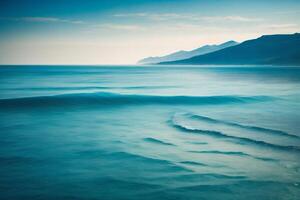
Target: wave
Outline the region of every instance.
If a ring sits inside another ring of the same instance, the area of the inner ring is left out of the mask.
[[[204,130],[186,126],[179,123],[173,117],[171,121],[171,125],[179,130],[186,132],[201,134],[210,136],[218,138],[221,138],[233,140],[235,142],[241,144],[246,144],[257,145],[270,148],[279,150],[294,151],[300,152],[300,151],[299,147],[295,146],[286,146],[275,144],[269,143],[264,141],[256,140],[244,137],[241,137],[229,135],[219,131],[208,130]]]
[[[275,135],[286,136],[288,137],[300,139],[300,137],[296,135],[291,134],[280,130],[271,129],[262,127],[245,125],[232,122],[225,121],[211,118],[204,116],[187,113],[184,115],[187,116],[190,118],[208,122],[211,123],[227,125],[229,126],[236,127],[249,130],[253,130],[253,131],[266,133]]]
[[[68,94],[49,96],[26,97],[22,98],[0,99],[0,105],[2,108],[21,107],[54,106],[59,106],[90,105],[104,106],[111,105],[126,105],[131,104],[136,105],[155,104],[178,105],[215,105],[219,104],[242,103],[248,103],[264,101],[274,99],[266,96],[202,96],[157,96],[153,95],[131,94],[125,94],[102,92],[98,93],[82,93]]]
[[[206,176],[202,177],[200,176],[195,179],[190,178],[188,184],[179,185],[174,187],[165,189],[164,193],[160,192],[153,192],[151,195],[152,199],[162,199],[162,194],[182,194],[178,197],[172,199],[186,199],[185,196],[191,196],[193,197],[188,199],[298,199],[294,197],[297,190],[298,192],[298,182],[293,184],[280,180],[279,181],[270,179],[256,179],[245,177],[247,178],[233,179],[223,180],[216,175],[216,179],[210,179],[206,179]],[[293,191],[291,192],[285,192],[287,191]],[[151,196],[148,193],[147,196]],[[211,180],[214,182],[209,182]]]
[[[126,179],[119,177],[117,178],[112,176],[106,175],[108,176],[104,176],[93,179],[93,183],[97,185],[102,188],[102,192],[104,187],[108,189],[106,190],[110,190],[112,188],[118,188],[118,189],[122,188],[126,188],[128,193],[130,190],[134,190],[135,192],[139,191],[138,192],[144,193],[147,191],[151,191],[161,189],[163,186],[159,184],[148,183],[143,181]],[[122,199],[124,198],[124,194],[117,194],[119,193],[115,194],[118,196],[119,195],[120,197],[115,199]]]
[[[233,156],[248,157],[253,158],[258,160],[269,161],[278,161],[278,160],[271,158],[270,158],[255,156],[242,152],[228,151],[222,151],[212,150],[210,151],[188,151],[193,153],[208,154],[213,154],[228,155]]]
[[[206,145],[209,143],[207,142],[192,141],[187,141],[187,143],[199,145]]]
[[[13,88],[9,88],[9,90],[21,90],[40,91],[57,91],[76,90],[98,90],[115,89],[119,89],[136,90],[143,89],[141,90],[148,89],[165,89],[176,88],[176,86],[159,86],[159,85],[157,86],[116,86],[79,86],[61,87],[25,87]],[[0,89],[0,90],[4,90],[2,89]]]
[[[136,154],[124,151],[109,152],[101,150],[93,149],[95,150],[86,150],[77,152],[77,154],[80,158],[81,159],[98,159],[103,161],[104,162],[115,162],[124,164],[127,163],[133,167],[138,166],[142,167],[142,165],[147,165],[147,166],[151,165],[154,170],[154,167],[161,167],[158,169],[163,170],[167,172],[193,172],[193,171],[189,169],[182,166],[177,165],[174,163],[168,160],[164,159],[154,158],[138,154]]]
[[[202,181],[200,182],[204,181],[204,182],[212,180],[247,180],[248,178],[247,176],[241,175],[231,175],[216,173],[190,173],[188,174],[180,174],[171,178],[174,180],[179,180],[183,181],[185,180],[190,182],[196,180],[197,182]]]
[[[201,166],[209,166],[206,164],[192,161],[182,161],[179,163],[184,164],[190,165]]]
[[[144,138],[144,142],[145,141],[158,144],[166,145],[171,146],[176,146],[174,144],[166,142],[153,138]]]

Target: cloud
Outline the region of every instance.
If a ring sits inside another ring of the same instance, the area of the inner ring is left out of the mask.
[[[190,20],[194,19],[193,15],[187,15],[172,13],[124,13],[122,14],[116,14],[112,16],[117,17],[136,17],[147,18],[153,20],[160,21],[176,19],[190,19]]]
[[[98,28],[111,29],[115,30],[119,30],[134,31],[145,30],[145,28],[141,26],[137,25],[132,25],[116,24],[102,24],[98,25],[94,25],[93,27]]]
[[[86,27],[90,29],[86,31],[88,32],[92,32],[99,28],[104,29],[114,30],[133,31],[137,31],[144,30],[147,28],[142,26],[133,24],[114,24],[110,23],[104,24],[99,24],[78,20],[73,20],[61,18],[51,17],[20,17],[16,18],[8,17],[0,17],[0,20],[9,21],[19,22],[34,23],[58,23],[77,24],[81,24],[86,25]]]
[[[152,20],[158,21],[173,20],[179,20],[200,21],[227,21],[246,22],[253,22],[262,21],[262,19],[258,18],[253,18],[241,16],[204,16],[189,14],[166,13],[165,13],[125,13],[121,14],[116,14],[112,16],[117,17],[133,17],[146,18]]]
[[[27,17],[11,18],[1,17],[0,20],[15,21],[28,22],[45,23],[62,23],[79,24],[84,24],[85,22],[78,20],[72,20],[59,18],[49,17]]]
[[[245,22],[255,22],[262,21],[262,19],[258,18],[251,18],[240,16],[205,16],[207,17],[202,17],[202,19],[209,21],[228,21]]]
[[[120,14],[115,14],[112,16],[117,17],[145,17],[150,15],[147,13],[122,13]]]
[[[299,25],[297,24],[291,23],[287,23],[289,24],[271,24],[266,26],[267,28],[274,29],[283,29],[288,28],[286,29],[291,28],[299,28]]]

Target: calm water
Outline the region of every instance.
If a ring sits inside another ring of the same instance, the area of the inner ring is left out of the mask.
[[[139,67],[127,67],[23,66],[1,66],[0,71],[0,199],[169,199],[273,199],[300,199],[300,68],[260,67]]]

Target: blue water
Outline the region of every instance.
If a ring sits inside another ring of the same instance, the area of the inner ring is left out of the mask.
[[[164,199],[273,199],[300,199],[300,68],[260,66],[195,67],[181,66],[170,67],[114,66],[107,67],[73,66],[0,66],[0,199]]]

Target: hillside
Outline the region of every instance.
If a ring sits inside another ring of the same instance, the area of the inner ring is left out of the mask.
[[[300,65],[300,36],[299,32],[294,34],[268,35],[262,36],[256,39],[246,41],[240,44],[217,51],[210,53],[186,59],[170,62],[163,62],[159,64],[189,64],[193,65],[204,64],[213,64],[217,65],[230,64],[259,64],[282,65]]]
[[[138,60],[138,64],[154,64],[162,62],[166,62],[179,60],[186,59],[196,56],[205,54],[209,53],[226,48],[232,46],[237,45],[238,43],[234,41],[229,41],[218,45],[206,45],[196,49],[189,51],[178,51],[174,53],[159,57],[151,57],[145,58],[139,61]]]

